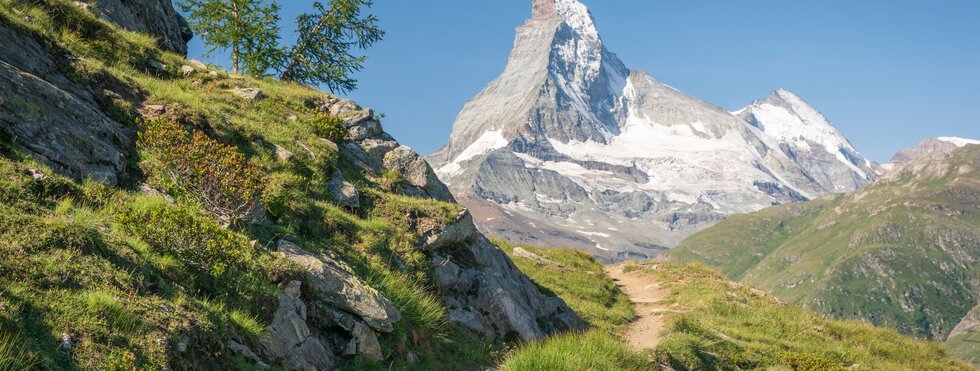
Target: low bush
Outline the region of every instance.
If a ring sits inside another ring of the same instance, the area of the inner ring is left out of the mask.
[[[185,264],[215,276],[223,274],[228,268],[245,259],[250,255],[248,244],[245,238],[227,230],[208,218],[185,206],[172,206],[159,199],[146,199],[131,206],[121,217],[122,222],[132,234],[140,238],[155,250],[172,255]]]
[[[167,190],[173,195],[192,198],[197,201],[207,210],[223,221],[232,224],[248,217],[256,206],[261,193],[261,174],[259,168],[248,162],[243,154],[233,147],[221,143],[200,132],[191,133],[178,124],[159,119],[144,122],[144,130],[139,136],[137,147],[143,156],[142,166],[152,184]]]
[[[341,142],[347,134],[347,131],[343,123],[343,119],[340,117],[317,111],[314,115],[309,124],[313,133],[319,137],[330,140],[335,143]]]

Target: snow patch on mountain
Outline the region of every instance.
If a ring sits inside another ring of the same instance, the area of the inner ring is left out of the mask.
[[[971,144],[980,144],[980,140],[976,140],[964,138],[956,137],[937,137],[938,140],[954,144],[958,147],[962,147]]]
[[[437,174],[441,176],[451,176],[456,174],[462,170],[461,164],[475,157],[483,155],[504,147],[508,145],[508,140],[504,138],[502,130],[493,130],[484,133],[474,142],[463,151],[451,162],[441,167],[436,170]]]

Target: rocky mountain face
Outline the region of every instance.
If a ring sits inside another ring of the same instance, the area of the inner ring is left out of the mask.
[[[689,237],[669,255],[675,259],[702,262],[718,267],[727,275],[743,283],[770,290],[782,298],[834,316],[865,320],[878,325],[897,328],[904,333],[939,340],[975,331],[975,316],[967,316],[980,300],[978,261],[980,250],[980,145],[966,145],[947,156],[921,157],[902,165],[881,179],[860,190],[807,202],[776,207],[749,214],[736,216]]]
[[[889,162],[888,167],[892,168],[909,162],[917,158],[928,156],[940,156],[947,155],[956,149],[964,146],[968,144],[980,144],[980,141],[970,139],[954,137],[939,137],[935,138],[929,138],[912,147],[904,149],[895,154]]]
[[[604,46],[588,8],[576,0],[534,0],[531,19],[519,28],[505,71],[461,110],[447,145],[427,158],[441,179],[448,184],[460,202],[469,208],[482,231],[519,243],[568,246],[583,249],[609,260],[631,257],[646,258],[680,242],[683,237],[734,214],[754,211],[771,205],[811,199],[826,194],[857,189],[878,176],[874,165],[853,148],[822,116],[791,93],[781,90],[735,115],[660,82],[646,73],[630,70]]]

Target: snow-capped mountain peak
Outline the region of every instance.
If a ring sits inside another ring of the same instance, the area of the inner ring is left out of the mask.
[[[803,167],[830,192],[840,192],[860,187],[881,175],[876,165],[861,154],[849,142],[824,116],[796,94],[785,89],[777,89],[766,98],[752,103],[744,109],[736,112],[738,116],[781,143],[780,147],[791,159],[803,159],[797,163]],[[815,156],[821,161],[812,161]]]
[[[753,211],[775,204],[798,201],[864,186],[876,173],[865,160],[822,115],[791,92],[781,89],[735,115],[665,84],[640,71],[629,71],[616,55],[606,50],[590,11],[578,0],[533,0],[532,18],[518,29],[505,71],[460,110],[447,145],[426,158],[459,200],[470,209],[479,228],[498,237],[522,243],[579,247],[609,258],[653,256],[655,250],[675,245],[684,237],[732,214]],[[739,117],[756,114],[760,116],[750,124]]]

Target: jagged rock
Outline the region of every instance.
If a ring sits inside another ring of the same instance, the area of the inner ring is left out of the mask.
[[[374,119],[374,114],[373,110],[369,109],[364,109],[360,110],[354,111],[342,116],[340,116],[344,118],[343,122],[345,127],[349,128],[353,126],[364,122],[370,120]]]
[[[212,78],[216,78],[219,77],[219,73],[216,71],[209,71],[208,74],[208,76]]]
[[[438,178],[427,162],[413,150],[406,146],[399,146],[386,152],[383,157],[383,166],[388,169],[396,171],[404,175],[406,182],[410,185],[419,188],[425,196],[442,201],[453,201],[452,193],[449,190]]]
[[[194,73],[195,72],[195,68],[189,65],[185,65],[181,66],[180,71],[184,76],[188,76]]]
[[[444,289],[458,288],[459,280],[461,271],[458,265],[454,263],[450,260],[436,254],[432,254],[431,260],[437,282],[439,288]]]
[[[350,116],[353,112],[361,110],[361,107],[351,100],[341,99],[331,97],[327,99],[324,105],[320,107],[320,111],[327,113],[333,116],[344,117]]]
[[[286,149],[278,145],[274,144],[272,144],[272,146],[278,158],[282,160],[287,160],[293,157],[294,155],[293,153]]]
[[[256,363],[259,367],[264,369],[268,369],[270,367],[265,362],[248,347],[244,345],[233,340],[229,340],[226,344],[226,347],[234,353],[242,357],[252,361]]]
[[[260,89],[256,88],[235,88],[230,90],[233,94],[243,99],[255,101],[256,100],[260,100],[264,98],[264,94]]]
[[[279,245],[279,253],[289,260],[304,268],[310,276],[312,289],[317,294],[317,298],[328,304],[349,312],[357,316],[374,329],[383,332],[392,332],[393,324],[401,319],[401,313],[385,298],[378,292],[356,277],[350,267],[327,254],[313,254],[305,251],[295,244],[282,240]]]
[[[348,128],[348,134],[346,139],[353,141],[359,141],[376,136],[382,133],[382,128],[378,120],[365,120],[353,125]]]
[[[86,7],[98,17],[132,31],[147,33],[156,37],[161,48],[183,55],[187,54],[186,42],[194,36],[187,22],[173,7],[171,0],[145,0],[141,1],[119,0],[98,0],[98,7]]]
[[[102,110],[96,99],[103,89],[76,83],[65,77],[47,50],[32,38],[23,35],[1,23],[0,25],[0,68],[0,130],[55,171],[78,180],[89,178],[110,185],[117,184],[120,175],[126,171],[127,157],[135,152],[133,141],[135,130],[112,120]]]
[[[340,170],[335,170],[331,178],[330,182],[327,183],[327,189],[333,196],[336,203],[340,205],[352,208],[360,208],[360,196],[359,192],[355,186],[344,179]]]
[[[307,323],[307,308],[301,297],[301,281],[292,281],[285,288],[279,300],[279,306],[274,315],[272,323],[261,336],[261,341],[264,354],[274,360],[280,362],[290,370],[331,370],[336,366],[332,355],[317,337],[313,336]]]
[[[468,211],[464,210],[459,216],[456,221],[447,225],[441,229],[432,231],[422,237],[420,248],[425,251],[433,251],[458,244],[462,244],[477,238],[479,234]]]
[[[456,284],[443,286],[443,300],[449,307],[448,313],[451,320],[481,337],[498,339],[531,341],[539,339],[550,333],[572,330],[584,330],[586,325],[560,298],[544,296],[534,285],[513,263],[503,251],[479,235],[475,240],[457,248],[448,259],[458,264],[460,274],[454,274],[453,269],[446,269],[445,261],[435,256],[432,260],[440,284],[452,282],[455,276]]]
[[[371,328],[365,324],[359,321],[355,323],[351,334],[357,343],[357,353],[363,355],[370,360],[379,361],[385,359],[377,336]]]

